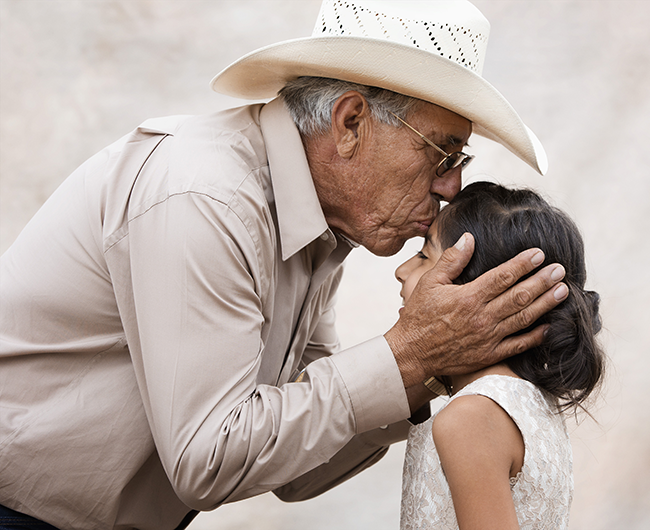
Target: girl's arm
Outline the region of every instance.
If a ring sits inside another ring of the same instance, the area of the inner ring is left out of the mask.
[[[460,530],[510,530],[519,528],[508,479],[522,469],[524,454],[524,443],[520,432],[514,422],[502,408],[489,398],[477,395],[458,397],[437,415],[433,423],[432,434],[449,485]]]

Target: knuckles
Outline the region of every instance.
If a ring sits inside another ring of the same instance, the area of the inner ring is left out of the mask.
[[[510,267],[504,267],[495,269],[496,274],[497,274],[495,283],[508,287],[514,285],[518,280],[520,276],[516,274]]]
[[[534,299],[533,295],[527,288],[521,287],[514,291],[513,296],[513,300],[517,307],[524,308],[528,306]]]
[[[536,315],[534,315],[532,311],[527,308],[521,310],[516,316],[519,327],[523,329],[528,327],[534,323],[536,319]]]

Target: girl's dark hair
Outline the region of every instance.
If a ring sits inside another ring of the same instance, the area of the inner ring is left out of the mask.
[[[569,287],[568,298],[533,324],[529,329],[543,323],[551,324],[542,345],[507,359],[506,363],[518,376],[531,382],[543,390],[558,398],[561,410],[576,410],[601,381],[604,368],[604,354],[595,337],[601,328],[598,293],[584,290],[586,275],[583,240],[576,225],[565,213],[549,204],[534,191],[526,189],[511,189],[489,182],[478,182],[465,187],[439,215],[437,223],[438,238],[443,249],[450,247],[466,232],[472,233],[475,239],[475,250],[472,258],[455,283],[467,283],[525,250],[534,247],[542,249],[546,257],[543,265],[560,262],[566,270],[564,281]]]

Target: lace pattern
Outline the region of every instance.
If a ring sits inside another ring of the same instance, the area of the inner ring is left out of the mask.
[[[521,530],[567,529],[573,492],[572,457],[570,442],[563,415],[558,414],[554,400],[526,381],[512,377],[497,375],[489,375],[472,382],[455,395],[450,401],[462,395],[483,395],[498,403],[510,416],[517,425],[523,436],[525,448],[524,464],[519,474],[509,480]],[[437,412],[427,421],[411,428],[407,444],[403,474],[400,530],[458,530],[451,494],[432,439],[431,427]]]

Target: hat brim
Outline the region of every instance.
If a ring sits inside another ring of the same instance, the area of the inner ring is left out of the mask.
[[[348,36],[302,38],[274,44],[249,53],[223,70],[212,79],[211,86],[216,92],[244,99],[262,99],[275,97],[280,89],[289,81],[302,76],[327,77],[386,89],[433,103],[459,114],[472,122],[475,133],[499,142],[542,175],[547,171],[547,159],[543,146],[531,130],[527,127],[507,100],[489,83],[476,73],[448,59],[414,47],[385,40]]]

